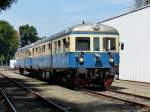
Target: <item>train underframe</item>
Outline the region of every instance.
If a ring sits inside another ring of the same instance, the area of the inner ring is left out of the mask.
[[[30,68],[30,69],[19,68],[20,73],[23,74],[24,71],[26,71],[30,73],[30,76],[39,78],[48,80],[50,83],[57,84],[61,85],[66,86],[73,89],[76,88],[80,89],[81,88],[99,88],[101,90],[108,90],[113,82],[116,71],[114,72],[112,69],[108,68],[103,68],[93,69],[95,68],[87,69],[83,68],[73,69],[34,69]]]

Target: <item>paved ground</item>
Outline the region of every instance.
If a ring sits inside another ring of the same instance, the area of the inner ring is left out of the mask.
[[[21,81],[38,93],[48,99],[56,102],[67,109],[71,112],[140,112],[142,111],[139,107],[128,104],[124,102],[119,101],[110,99],[109,98],[107,99],[103,97],[99,98],[84,94],[79,91],[76,91],[68,89],[63,87],[52,85],[50,85],[44,82],[39,81],[35,79],[30,79],[24,76],[14,73],[13,72],[8,70],[4,70],[3,68],[0,68],[0,73],[2,73],[13,79],[20,81]],[[113,86],[115,86],[114,84]]]
[[[133,82],[120,80],[115,80],[112,85],[112,88],[116,90],[124,92],[131,93],[142,96],[150,97],[150,84],[146,83]]]

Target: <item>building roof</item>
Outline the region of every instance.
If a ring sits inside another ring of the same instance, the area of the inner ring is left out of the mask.
[[[117,16],[111,17],[113,18],[106,19],[102,21],[98,22],[98,24],[101,24],[108,21],[121,17],[127,15],[131,13],[136,12],[140,10],[147,9],[145,8],[150,8],[150,4],[145,6],[144,6],[133,10],[119,15]]]

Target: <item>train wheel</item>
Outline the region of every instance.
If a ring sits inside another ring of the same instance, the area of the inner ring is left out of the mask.
[[[30,69],[29,74],[30,77],[34,78],[34,70]]]
[[[49,82],[51,84],[55,83],[54,82],[53,70],[52,72],[52,69],[49,73],[48,83]]]
[[[37,70],[36,71],[36,78],[38,79],[40,74],[38,73],[41,71]]]
[[[77,69],[75,77],[75,89],[78,90],[79,88],[79,73]]]
[[[45,80],[46,73],[45,70],[42,70],[41,72],[41,76],[42,80]]]
[[[38,76],[38,71],[36,70],[34,70],[34,77],[37,78]]]
[[[46,72],[47,71],[43,70],[43,75],[42,73],[43,77],[44,82],[46,79]]]
[[[34,75],[36,79],[38,74],[37,70],[34,70]]]
[[[78,89],[86,87],[87,83],[86,76],[86,74],[78,74],[75,79],[76,88]]]
[[[82,88],[86,87],[88,81],[87,80],[87,75],[85,74],[79,74],[79,82],[80,88]]]
[[[69,72],[66,78],[66,86],[72,89],[75,89],[76,87],[75,81],[75,77],[73,73],[72,74],[70,73]]]
[[[113,81],[113,79],[111,78],[107,79],[104,81],[104,89],[107,90],[110,88]]]
[[[23,74],[24,73],[24,69],[23,68],[19,68],[20,75],[21,74]]]
[[[38,79],[42,79],[42,70],[39,70],[38,73]]]

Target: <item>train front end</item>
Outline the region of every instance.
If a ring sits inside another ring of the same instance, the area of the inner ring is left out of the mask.
[[[119,70],[119,63],[120,59],[119,54],[119,35],[117,31],[114,28],[103,25],[97,25],[96,28],[92,26],[90,27],[90,25],[86,31],[86,29],[76,32],[78,31],[73,32],[72,37],[71,39],[70,37],[70,43],[74,43],[75,44],[70,44],[70,48],[69,63],[70,68],[74,68],[76,71],[75,81],[77,86],[84,87],[96,87],[101,88],[106,90],[109,89],[113,81],[114,77],[118,74]]]

